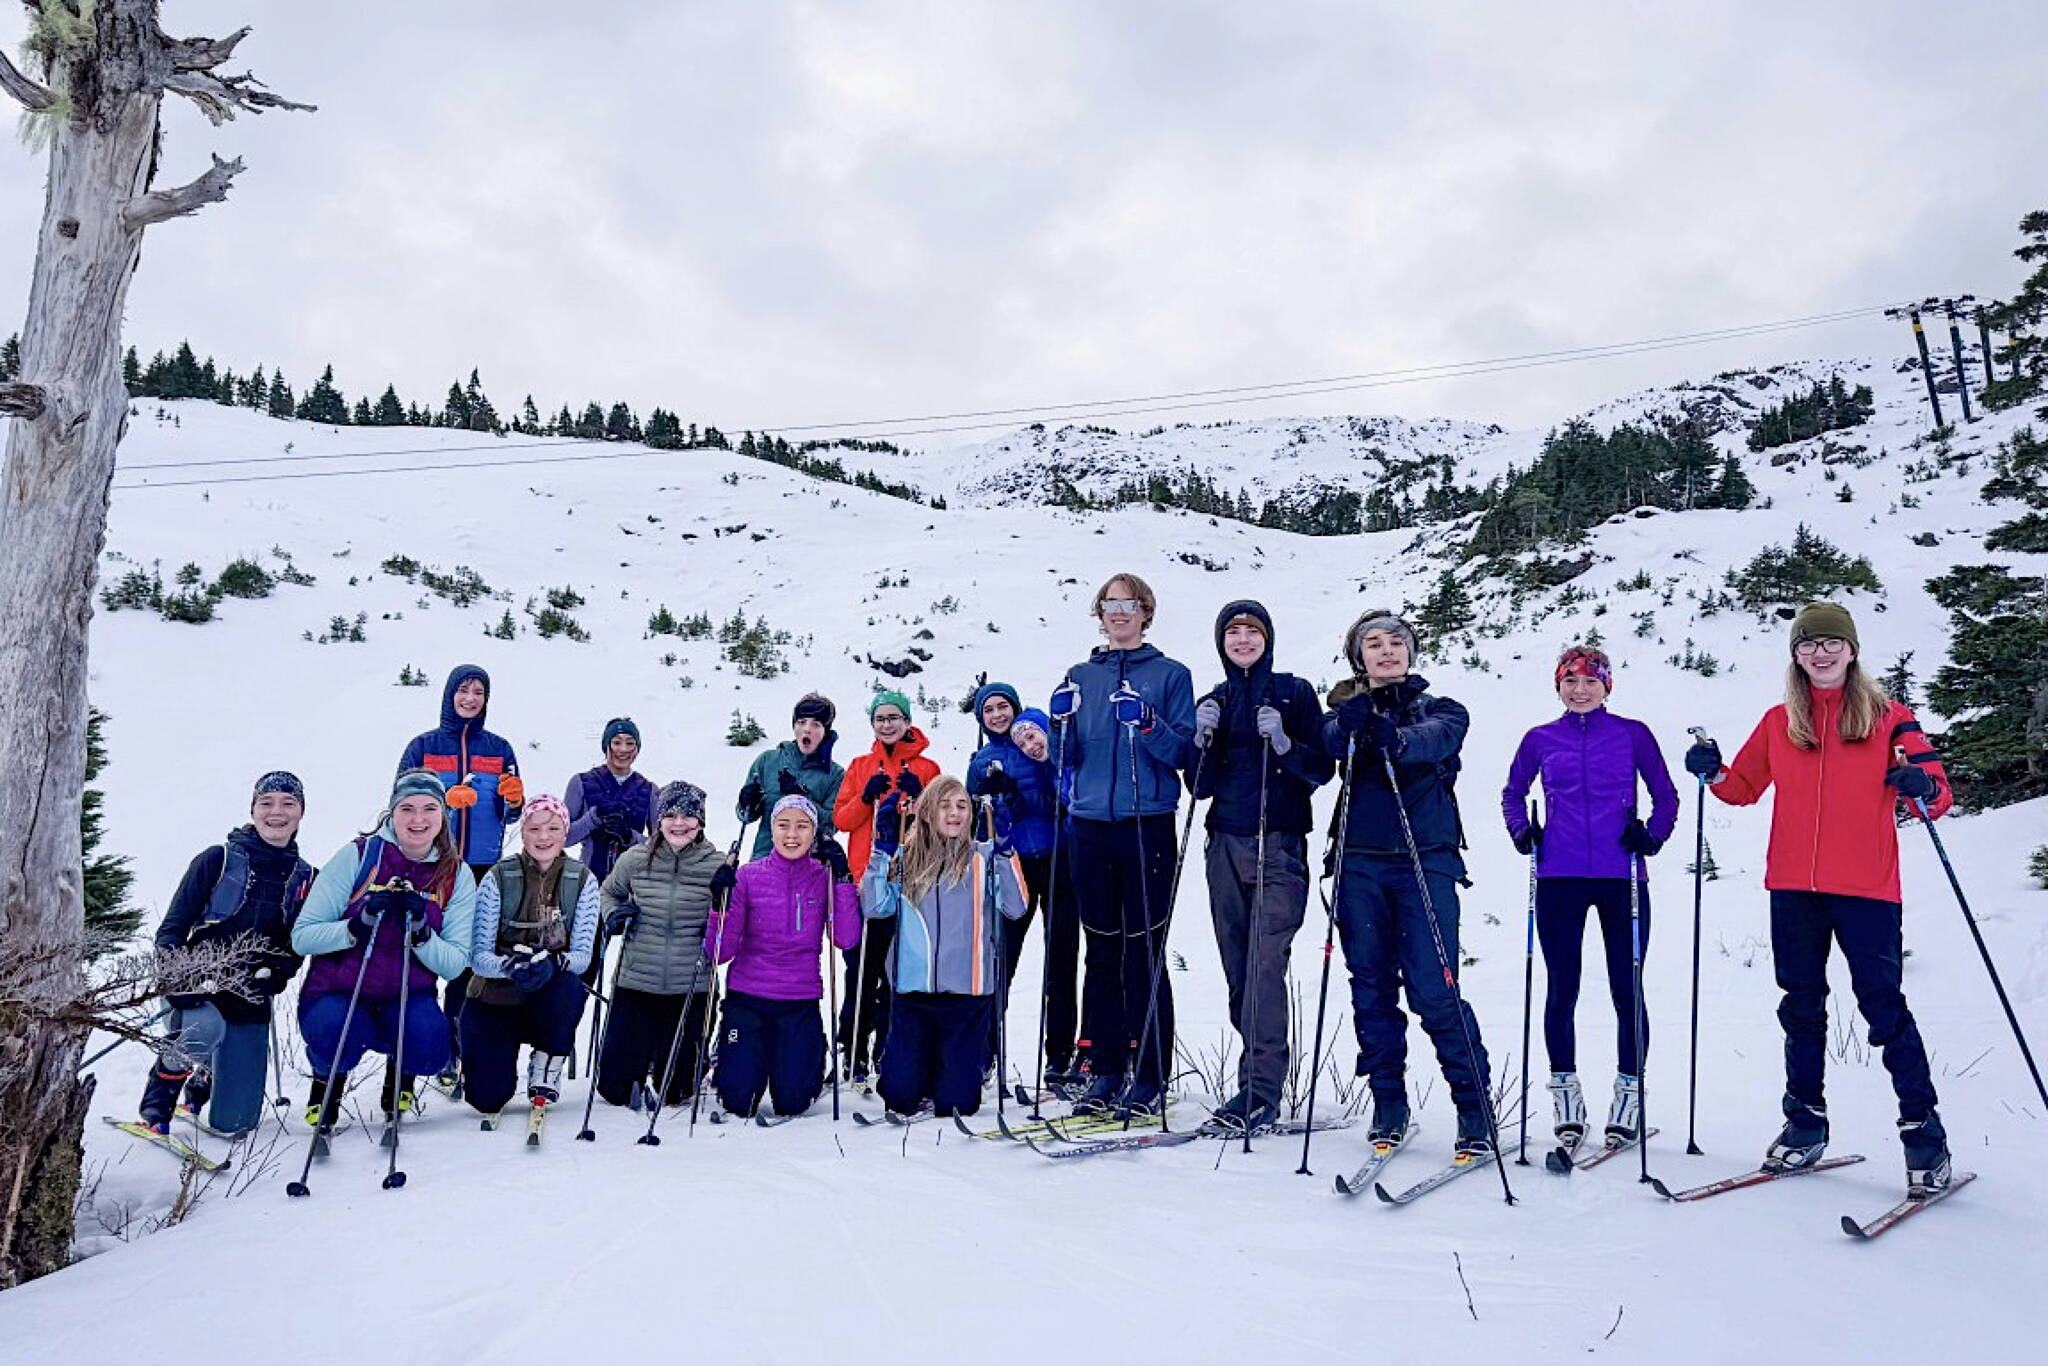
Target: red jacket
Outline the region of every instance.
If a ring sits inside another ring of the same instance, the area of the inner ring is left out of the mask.
[[[1901,799],[1884,781],[1896,745],[1936,779],[1937,792],[1928,809],[1937,818],[1950,808],[1953,796],[1939,758],[1908,706],[1893,701],[1868,739],[1851,744],[1838,736],[1841,690],[1816,690],[1812,693],[1818,749],[1802,751],[1789,738],[1786,708],[1781,704],[1767,712],[1712,792],[1729,805],[1752,805],[1773,785],[1777,787],[1767,859],[1766,886],[1772,890],[1818,891],[1895,902],[1901,901],[1895,816]]]
[[[906,768],[927,786],[941,774],[935,762],[924,756],[930,740],[914,725],[906,730],[904,738],[887,750],[878,739],[869,752],[853,759],[848,765],[834,805],[833,819],[835,828],[846,837],[849,870],[856,883],[864,875],[872,850],[874,806],[862,801],[862,792],[877,771],[889,775],[892,785]]]

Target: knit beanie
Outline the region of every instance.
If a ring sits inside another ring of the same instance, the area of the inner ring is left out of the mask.
[[[567,826],[571,821],[565,804],[559,797],[544,794],[527,798],[519,819],[522,826],[544,815],[553,816]]]
[[[908,721],[912,717],[912,711],[910,701],[902,692],[891,689],[884,689],[875,693],[869,703],[867,710],[868,717],[871,721],[875,713],[882,705],[895,705]]]
[[[1597,679],[1610,694],[1613,688],[1611,663],[1608,656],[1598,648],[1582,645],[1569,647],[1560,655],[1554,674],[1554,686],[1560,687],[1567,677],[1575,675]]]
[[[266,773],[257,779],[252,791],[251,801],[253,806],[255,800],[266,794],[275,793],[292,797],[303,807],[306,801],[302,781],[290,771],[278,770]]]
[[[696,819],[701,823],[705,815],[706,795],[704,790],[686,781],[678,780],[664,785],[658,792],[656,802],[656,821],[673,815]]]
[[[787,810],[799,811],[816,826],[818,822],[817,808],[808,797],[798,794],[791,794],[779,798],[772,807],[770,817],[771,825],[775,817]]]
[[[618,736],[622,734],[629,736],[638,747],[642,742],[641,734],[637,726],[630,717],[617,717],[608,722],[603,729],[601,736],[601,751],[608,753],[611,742]]]
[[[1345,659],[1354,669],[1362,671],[1361,656],[1361,643],[1365,635],[1375,630],[1390,632],[1402,638],[1407,648],[1410,665],[1414,663],[1419,653],[1418,638],[1412,626],[1395,613],[1382,609],[1369,609],[1354,622],[1345,637]]]
[[[1860,645],[1852,616],[1846,608],[1836,603],[1827,601],[1815,601],[1805,605],[1793,619],[1790,634],[1790,646],[1795,649],[1801,640],[1828,638],[1845,639],[1860,655]]]
[[[400,772],[395,780],[389,801],[390,808],[394,809],[405,799],[416,796],[427,796],[445,805],[445,790],[441,781],[433,772],[423,768],[414,768]]]
[[[816,721],[829,731],[836,720],[836,708],[829,698],[812,691],[800,698],[793,708],[792,723],[807,719]]]
[[[1014,740],[1016,731],[1020,728],[1032,729],[1049,738],[1050,734],[1050,719],[1045,712],[1037,708],[1027,708],[1020,712],[1013,723],[1011,733]]]

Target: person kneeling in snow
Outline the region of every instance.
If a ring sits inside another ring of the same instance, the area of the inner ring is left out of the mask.
[[[441,782],[431,771],[402,771],[394,784],[388,813],[375,832],[345,844],[319,874],[290,938],[294,952],[315,958],[302,988],[297,1013],[315,1083],[307,1105],[308,1124],[331,1127],[349,1072],[367,1050],[402,1057],[405,1074],[387,1073],[383,1107],[387,1116],[412,1107],[414,1075],[438,1071],[449,1062],[453,1040],[435,993],[437,979],[452,979],[468,969],[476,888],[474,878],[458,854],[447,827]],[[352,993],[360,997],[344,1038]],[[402,1022],[398,1006],[402,979],[407,999]]]
[[[564,852],[570,822],[564,802],[545,794],[529,800],[520,817],[522,851],[495,864],[478,888],[471,945],[472,974],[460,1023],[466,1099],[477,1111],[494,1117],[508,1104],[517,1086],[517,1053],[522,1044],[532,1047],[526,1072],[528,1101],[536,1108],[555,1103],[562,1068],[573,1048],[586,990],[578,979],[590,963],[599,916],[599,882],[585,865]]]
[[[710,931],[713,963],[730,964],[715,1082],[720,1102],[734,1114],[753,1115],[767,1094],[778,1116],[795,1116],[814,1103],[824,1086],[826,1041],[818,1005],[824,993],[819,957],[826,940],[843,951],[859,944],[860,914],[844,851],[835,841],[818,841],[818,810],[806,796],[788,795],[775,802],[771,816],[774,855],[738,869],[727,904],[712,911]]]
[[[888,796],[876,807],[873,854],[862,883],[861,901],[868,919],[893,919],[898,923],[888,967],[894,1014],[880,1065],[879,1092],[891,1112],[910,1116],[929,1102],[940,1115],[970,1115],[978,1111],[1001,968],[1001,921],[1019,919],[1027,909],[1018,867],[1000,820],[991,840],[972,840],[973,812],[965,786],[957,778],[942,776],[923,789],[908,836],[902,836],[898,795]]]

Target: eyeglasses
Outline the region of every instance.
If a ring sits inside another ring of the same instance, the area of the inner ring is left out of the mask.
[[[1849,642],[1842,638],[1806,638],[1797,642],[1794,648],[1796,655],[1809,657],[1818,654],[1833,656],[1844,653],[1849,648]]]
[[[893,723],[900,724],[907,720],[906,716],[894,711],[877,711],[870,719],[875,724],[889,724]]]
[[[1143,607],[1138,601],[1127,599],[1104,599],[1100,605],[1101,613],[1106,616],[1127,616],[1138,615]]]

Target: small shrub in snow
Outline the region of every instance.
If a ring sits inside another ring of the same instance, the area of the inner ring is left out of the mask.
[[[1696,651],[1693,640],[1689,637],[1685,640],[1682,654],[1670,656],[1667,662],[1678,668],[1698,673],[1703,677],[1712,678],[1720,672],[1720,663],[1714,655],[1703,651]]]
[[[448,600],[458,607],[466,607],[483,598],[489,597],[492,591],[477,572],[466,566],[457,566],[455,570],[445,574],[432,567],[420,569],[417,580],[431,592]]]
[[[384,571],[405,579],[410,582],[415,580],[421,569],[418,562],[402,554],[393,554],[385,559],[380,566]]]
[[[108,611],[131,610],[159,611],[162,607],[163,587],[157,572],[134,569],[124,574],[113,584],[101,591],[101,605]]]
[[[426,672],[408,664],[403,666],[397,681],[397,686],[408,687],[426,687],[429,681]]]
[[[543,609],[535,616],[534,629],[542,638],[552,638],[561,635],[578,642],[586,642],[589,638],[587,631],[572,617],[565,612],[551,606]]]
[[[1797,606],[1847,588],[1876,592],[1883,588],[1867,557],[1850,557],[1802,523],[1797,527],[1792,547],[1766,546],[1740,572],[1730,571],[1726,581],[1746,609],[1757,610],[1777,605]]]
[[[175,581],[180,587],[195,588],[204,581],[204,572],[200,565],[195,562],[188,562],[176,572]]]
[[[313,586],[317,580],[315,576],[298,568],[295,564],[287,560],[277,575],[278,582],[300,586]]]
[[[510,610],[506,609],[497,623],[485,631],[487,635],[495,639],[510,640],[517,638],[518,626]]]
[[[2048,845],[2043,845],[2034,850],[2028,861],[2028,872],[2040,887],[2048,890]]]
[[[194,624],[198,624],[213,620],[215,599],[202,589],[188,588],[183,590],[165,594],[161,602],[161,614],[165,620]]]
[[[245,557],[238,557],[230,562],[221,572],[213,586],[215,596],[255,599],[267,597],[275,587],[276,579],[255,562]]]
[[[546,598],[550,606],[561,612],[567,613],[583,606],[586,600],[570,586],[546,590]]]
[[[745,747],[754,745],[766,738],[766,732],[754,717],[746,715],[735,709],[732,713],[726,736],[727,743],[734,747]]]

